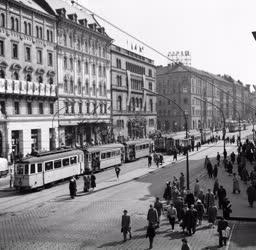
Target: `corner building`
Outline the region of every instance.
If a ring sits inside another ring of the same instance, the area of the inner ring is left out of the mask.
[[[16,1],[14,0],[0,0],[0,104],[1,108],[0,117],[0,156],[5,157],[9,159],[23,156],[29,153],[33,150],[50,150],[51,140],[54,131],[52,117],[54,113],[56,100],[56,68],[55,45],[56,21],[55,17],[47,12],[33,0]]]
[[[142,56],[138,54],[115,45],[111,45],[111,69],[112,91],[112,121],[115,140],[122,142],[125,140],[130,139],[145,138],[155,131],[156,127],[156,97],[142,88],[144,88],[152,91],[156,91],[156,84],[155,79],[156,69],[153,60]]]
[[[99,144],[106,143],[110,141],[109,135],[111,102],[110,83],[110,45],[112,40],[105,32],[104,28],[100,26],[93,16],[64,1],[58,0],[47,0],[43,7],[47,8],[55,14],[57,19],[57,49],[56,47],[58,70],[58,105],[56,117],[59,123],[59,128],[56,141],[61,145],[73,146],[87,144]]]

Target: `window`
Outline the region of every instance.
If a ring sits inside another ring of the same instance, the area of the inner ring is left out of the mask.
[[[64,57],[64,68],[66,71],[67,67],[67,59],[68,58]]]
[[[49,105],[50,110],[50,114],[53,114],[54,112],[54,105],[55,104],[51,103]]]
[[[89,67],[88,62],[85,62],[85,74],[88,74],[89,72]]]
[[[102,68],[100,64],[99,67],[98,74],[100,78],[102,74]]]
[[[2,69],[0,69],[0,78],[5,78],[5,71]]]
[[[13,74],[13,79],[15,80],[19,80],[19,75],[17,71],[16,70]]]
[[[42,64],[42,50],[39,50],[38,48],[37,53],[37,62],[38,64]]]
[[[104,104],[104,112],[106,115],[107,111],[107,104]]]
[[[4,41],[2,40],[0,40],[0,56],[4,56]]]
[[[32,35],[32,32],[31,23],[28,23],[28,35]]]
[[[39,27],[39,38],[42,39],[43,37],[42,27]]]
[[[30,173],[33,174],[35,173],[35,164],[31,164],[30,167]]]
[[[19,30],[19,22],[17,18],[15,20],[15,26],[17,33]]]
[[[152,82],[149,82],[149,90],[152,90]]]
[[[53,56],[52,52],[48,52],[48,66],[53,66]]]
[[[42,163],[38,163],[37,166],[37,171],[38,173],[42,172]]]
[[[103,104],[100,104],[100,114],[104,113],[103,112]]]
[[[64,77],[64,92],[67,92],[68,90],[68,82],[66,77]]]
[[[74,164],[78,163],[77,162],[77,156],[73,156],[75,157],[70,157],[70,161],[71,165]]]
[[[40,102],[39,105],[39,114],[43,114],[44,113],[43,110],[43,103]]]
[[[12,58],[17,59],[18,57],[18,44],[14,43],[12,45]]]
[[[19,102],[15,101],[14,104],[14,112],[16,115],[20,113],[19,104]]]
[[[121,87],[122,85],[122,76],[120,75],[118,75],[116,76],[117,80],[117,86]]]
[[[27,27],[28,29],[27,24],[27,23],[28,22],[24,21],[24,32],[27,36],[28,31]]]
[[[152,70],[150,68],[148,71],[148,76],[151,77],[152,77]]]
[[[11,17],[11,30],[15,30],[15,28],[14,17]]]
[[[28,114],[32,114],[32,103],[31,102],[27,102],[27,112]]]
[[[78,94],[80,95],[82,91],[81,81],[82,80],[78,79]]]
[[[70,165],[69,161],[70,162],[69,158],[66,158],[62,160],[62,164],[65,168],[65,166],[69,166]]]
[[[154,119],[149,119],[149,127],[154,127]]]
[[[74,46],[73,45],[72,41],[73,43],[72,38],[72,36],[71,33],[69,37],[70,41],[70,47]]]
[[[93,113],[94,115],[97,114],[97,103],[93,103]]]
[[[96,68],[94,63],[92,66],[92,74],[95,75],[96,75]]]
[[[89,93],[89,82],[87,78],[86,80],[85,88],[86,92],[87,96]]]
[[[117,101],[117,110],[120,111],[122,110],[122,97],[120,96],[118,96]]]
[[[25,173],[23,174],[28,174],[29,172],[29,165],[27,163],[25,166]]]
[[[5,17],[4,13],[1,13],[0,18],[0,27],[5,27]]]
[[[40,74],[40,76],[38,76],[38,82],[41,83],[43,82],[43,78]]]
[[[153,102],[151,98],[150,101],[150,111],[153,112]]]
[[[6,114],[6,110],[5,101],[0,101],[1,108],[1,112],[2,114]]]
[[[51,86],[54,82],[53,77],[49,77],[49,84],[51,84]]]
[[[64,42],[64,46],[67,46],[67,37],[65,33],[63,37]]]
[[[79,112],[81,115],[82,111],[82,103],[79,103]]]
[[[78,66],[77,69],[78,73],[82,72],[81,71],[81,61],[79,59],[77,65]]]
[[[54,163],[54,168],[56,169],[57,168],[61,168],[61,160],[55,160]]]
[[[74,83],[72,77],[70,80],[70,93],[73,93],[74,91]]]
[[[103,76],[106,77],[106,68],[107,67],[103,66]]]
[[[52,161],[50,162],[46,162],[45,165],[45,171],[48,171],[53,169],[53,162]]]
[[[95,97],[96,93],[96,84],[94,80],[93,82],[93,94]]]
[[[75,112],[75,105],[74,101],[71,105],[71,113],[74,114]]]
[[[116,62],[116,67],[121,69],[121,59],[118,59],[117,57]]]
[[[36,38],[39,38],[39,28],[40,27],[36,26]]]
[[[70,58],[70,70],[73,71],[73,60],[74,59]]]
[[[25,61],[31,61],[31,48],[29,47],[25,47]]]
[[[90,112],[90,103],[86,103],[86,111],[88,115]]]
[[[63,103],[65,104],[65,113],[68,114],[69,112],[69,103],[67,102]]]
[[[105,97],[107,93],[106,87],[106,84],[104,82],[103,93]]]
[[[99,86],[99,95],[102,96],[102,83],[100,81]]]

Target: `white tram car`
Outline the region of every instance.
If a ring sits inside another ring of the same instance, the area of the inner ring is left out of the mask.
[[[68,178],[72,176],[78,176],[84,172],[84,154],[82,150],[62,149],[58,150],[49,152],[41,153],[36,156],[31,156],[23,159],[15,164],[14,181],[14,187],[17,189],[32,189],[42,187],[49,184]]]

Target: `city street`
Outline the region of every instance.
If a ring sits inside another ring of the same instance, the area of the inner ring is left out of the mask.
[[[183,156],[181,162],[172,164],[132,181],[88,194],[79,192],[74,201],[70,199],[68,191],[68,183],[64,183],[54,187],[40,191],[26,194],[19,194],[12,192],[1,192],[0,241],[0,249],[122,249],[147,249],[148,241],[145,237],[146,216],[149,205],[153,202],[156,196],[162,197],[166,181],[172,180],[174,176],[179,177],[181,171],[185,172],[185,162]],[[196,177],[207,181],[203,167],[205,155],[215,157],[217,151],[222,151],[222,142],[206,145],[198,152],[190,153],[190,167],[191,189]],[[234,222],[233,235],[228,249],[253,249],[255,245],[255,238],[252,233],[255,228],[255,224],[251,224],[247,229],[247,224]],[[187,238],[192,249],[216,249],[218,242],[218,236],[215,229],[209,229],[206,220],[194,236]],[[180,249],[182,234],[178,232],[170,232],[169,223],[164,216],[155,240],[155,249]],[[120,229],[120,220],[123,209],[127,209],[131,215],[133,238],[123,244]],[[138,168],[147,168],[146,158],[129,164],[122,168],[121,177]],[[109,182],[117,182],[114,175],[114,171],[110,170],[97,174],[97,182],[109,180]],[[236,147],[228,143],[227,148],[229,153]],[[78,190],[82,190],[82,181],[80,177]],[[247,239],[238,241],[237,234],[242,239],[245,234]],[[177,224],[175,229],[180,230]]]

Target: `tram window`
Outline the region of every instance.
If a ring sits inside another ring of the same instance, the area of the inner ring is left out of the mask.
[[[54,162],[54,168],[56,169],[57,168],[61,168],[61,160],[57,160],[55,161]]]
[[[62,160],[63,167],[64,166],[68,166],[69,164],[69,158],[66,158]]]
[[[28,174],[29,172],[29,165],[27,163],[25,166],[25,174]]]
[[[31,164],[30,167],[30,173],[33,174],[35,173],[35,164]]]
[[[52,161],[50,162],[46,162],[45,165],[45,170],[48,171],[53,169],[53,162]]]
[[[38,163],[37,166],[37,171],[38,173],[42,172],[42,163]]]
[[[19,175],[23,175],[23,166],[22,165],[18,165],[17,168],[17,174]]]
[[[115,151],[114,151],[112,152],[111,153],[111,157],[115,157]]]
[[[104,153],[101,154],[101,159],[105,159],[106,158],[106,154]]]
[[[111,156],[111,152],[107,152],[106,154],[106,158],[110,158]]]
[[[116,151],[116,154],[117,156],[120,155],[120,151]]]
[[[78,163],[77,162],[77,156],[73,156],[75,157],[71,157],[70,160],[71,165],[74,164]]]

